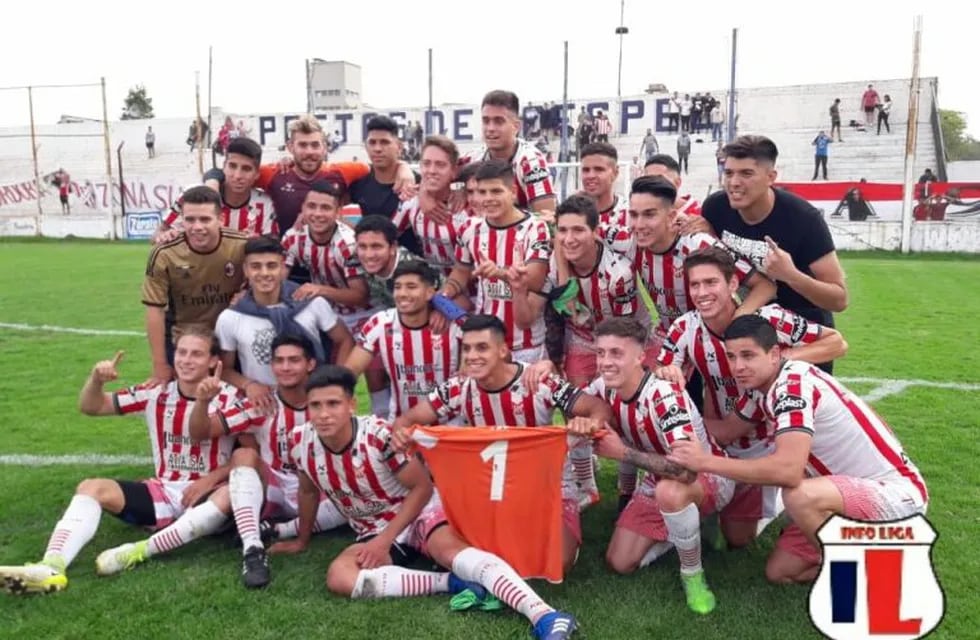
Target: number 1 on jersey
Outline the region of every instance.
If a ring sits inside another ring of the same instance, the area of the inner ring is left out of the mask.
[[[480,453],[482,461],[485,463],[492,459],[492,472],[490,494],[490,501],[503,501],[504,481],[506,472],[506,468],[508,441],[504,440],[500,440],[492,443],[483,449]]]

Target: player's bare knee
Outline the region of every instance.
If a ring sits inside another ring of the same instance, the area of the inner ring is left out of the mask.
[[[808,489],[807,483],[803,482],[795,487],[789,488],[783,488],[781,493],[784,506],[787,513],[791,515],[797,512],[804,511],[813,506],[813,499]]]
[[[329,592],[342,596],[350,597],[353,592],[356,581],[356,571],[352,576],[348,563],[335,560],[328,568],[325,580],[325,585]]]
[[[239,447],[233,451],[231,459],[231,467],[246,466],[258,468],[260,461],[258,453],[252,447]]]
[[[781,561],[771,558],[766,562],[765,573],[766,579],[773,584],[785,585],[794,583],[793,574],[794,570]]]
[[[667,479],[663,479],[656,483],[656,500],[661,509],[668,512],[675,512],[683,509],[692,502],[689,486],[679,482]]]
[[[726,542],[729,548],[744,548],[753,542],[756,536],[757,521],[727,521],[722,519],[720,524]]]
[[[221,512],[227,515],[231,513],[230,491],[228,485],[224,485],[212,493],[209,499]]]
[[[109,499],[112,489],[111,484],[114,481],[99,478],[95,479],[90,478],[81,481],[76,488],[76,495],[84,495],[92,498],[98,501],[102,506]]]
[[[607,566],[614,572],[621,575],[627,575],[635,572],[638,567],[639,563],[631,558],[626,557],[625,555],[617,550],[608,549],[605,558]]]

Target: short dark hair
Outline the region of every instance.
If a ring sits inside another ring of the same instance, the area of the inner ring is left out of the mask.
[[[425,151],[427,147],[434,147],[439,149],[446,153],[449,158],[450,164],[455,165],[459,162],[459,150],[454,141],[445,135],[430,135],[423,142],[420,153]]]
[[[774,142],[767,137],[759,135],[742,135],[724,147],[722,152],[728,157],[738,159],[750,158],[758,162],[775,163],[778,157],[778,149]]]
[[[408,275],[416,275],[426,284],[433,287],[437,287],[439,282],[439,273],[429,265],[421,260],[413,260],[401,260],[392,275],[392,282],[396,282],[400,277]]]
[[[336,386],[342,387],[345,393],[349,398],[354,396],[357,379],[353,372],[348,368],[338,365],[327,365],[319,366],[310,376],[306,385],[306,389],[308,393],[315,389]]]
[[[617,162],[618,162],[618,153],[616,149],[612,144],[604,142],[595,142],[584,145],[579,154],[580,159],[593,155],[602,155],[608,157]]]
[[[274,355],[277,349],[282,346],[292,346],[299,347],[303,352],[305,359],[315,359],[315,348],[311,340],[306,336],[293,333],[283,333],[275,337],[272,342],[270,352]]]
[[[274,253],[280,255],[284,255],[284,251],[280,240],[275,235],[262,235],[249,238],[246,242],[244,250],[244,255]]]
[[[673,183],[662,176],[640,176],[634,180],[631,186],[631,194],[644,193],[662,199],[671,205],[676,201],[677,195],[677,190]]]
[[[756,314],[748,314],[734,319],[725,332],[724,337],[725,341],[743,338],[749,338],[768,353],[778,342],[775,328],[764,318]]]
[[[366,215],[361,218],[355,228],[355,238],[363,233],[370,232],[377,232],[382,234],[389,245],[395,244],[398,236],[398,232],[393,222],[389,219],[381,215]]]
[[[343,194],[343,190],[338,184],[331,180],[320,179],[315,181],[310,185],[308,193],[318,193],[332,196],[336,199],[338,207]]]
[[[256,169],[261,165],[262,155],[262,147],[255,141],[246,137],[238,137],[230,141],[227,146],[225,152],[226,159],[229,154],[237,154],[248,158],[254,162]]]
[[[720,269],[726,281],[730,280],[735,274],[735,261],[732,255],[726,250],[720,247],[714,246],[709,246],[697,250],[688,255],[685,259],[683,265],[685,272],[689,272],[692,267],[703,265],[714,265]]]
[[[472,179],[474,179],[479,169],[482,165],[482,162],[470,162],[462,166],[457,173],[456,181],[465,183]]]
[[[557,206],[555,212],[556,223],[562,215],[572,214],[583,215],[589,228],[595,230],[598,225],[598,221],[599,217],[596,203],[594,199],[585,195],[576,194],[569,197]]]
[[[641,346],[645,346],[648,336],[647,330],[642,323],[632,317],[620,316],[622,317],[614,317],[604,320],[596,327],[595,332],[596,339],[603,336],[612,336],[631,339],[635,341]]]
[[[484,106],[497,106],[505,108],[511,111],[516,115],[520,113],[520,105],[519,100],[516,94],[510,91],[502,90],[494,90],[485,94],[481,103],[481,108]]]
[[[491,180],[501,180],[509,185],[513,181],[514,175],[512,164],[508,161],[492,159],[481,162],[481,165],[477,171],[475,176],[478,181]]]
[[[668,154],[657,153],[652,155],[647,158],[643,168],[653,165],[660,165],[679,174],[680,172],[680,167],[677,161],[673,157]]]
[[[485,314],[477,314],[469,317],[462,325],[461,329],[464,334],[470,332],[489,330],[494,334],[498,335],[502,340],[506,340],[506,329],[502,321],[496,316]]]
[[[395,138],[399,138],[399,129],[398,125],[391,117],[384,115],[375,115],[368,120],[365,129],[365,133],[368,133],[372,131],[385,131],[392,134]]]
[[[222,205],[222,201],[219,193],[210,187],[202,185],[197,185],[188,189],[181,194],[180,199],[182,204],[210,204],[214,206],[216,212],[220,212]]]

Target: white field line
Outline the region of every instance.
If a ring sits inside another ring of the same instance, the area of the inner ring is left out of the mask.
[[[145,336],[144,332],[124,330],[108,330],[64,327],[48,325],[33,325],[18,323],[8,323],[0,322],[0,329],[6,329],[27,331],[51,332],[103,336]]]
[[[89,454],[62,455],[0,454],[0,466],[106,465],[136,465],[151,464],[151,459],[145,456]],[[862,397],[865,401],[874,402],[888,396],[900,393],[909,387],[925,387],[966,391],[980,391],[980,383],[964,383],[933,381],[917,379],[905,380],[897,379],[862,377],[840,377],[841,382],[872,384],[877,385]],[[120,330],[103,330],[0,322],[0,329],[8,329],[30,331],[42,331],[94,335],[142,336],[143,332]]]

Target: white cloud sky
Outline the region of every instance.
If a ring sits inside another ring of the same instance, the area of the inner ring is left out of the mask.
[[[50,0],[6,5],[0,49],[0,87],[32,84],[96,82],[106,76],[109,118],[118,118],[128,86],[145,84],[158,117],[187,117],[195,112],[194,71],[202,72],[202,105],[206,106],[208,46],[214,46],[213,104],[235,112],[272,113],[305,109],[304,58],[345,59],[361,65],[363,98],[376,107],[418,106],[427,103],[427,48],[434,48],[434,102],[476,102],[488,88],[513,88],[525,102],[560,99],[562,88],[562,41],[569,40],[569,98],[615,96],[617,79],[619,0],[601,0],[579,5],[559,0],[495,0],[486,3],[423,0],[413,3],[364,0],[354,3],[210,3],[179,1],[124,5]],[[745,87],[908,77],[911,73],[913,15],[925,15],[921,75],[939,77],[940,106],[967,112],[970,132],[980,138],[980,91],[972,52],[980,10],[974,3],[937,0],[926,5],[905,0],[860,3],[838,1],[737,3],[712,0],[678,3],[626,0],[623,95],[639,94],[651,81],[684,91],[727,88],[732,27],[739,27],[738,86]],[[54,122],[62,113],[99,117],[102,102],[97,90],[37,90],[34,111],[39,122]],[[28,123],[26,92],[0,91],[0,126]]]

